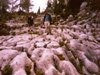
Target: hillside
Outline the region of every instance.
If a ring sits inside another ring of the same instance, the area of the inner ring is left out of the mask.
[[[80,12],[73,17],[72,15],[69,15],[67,19],[65,20],[60,17],[60,19],[55,20],[55,15],[52,15],[54,21],[47,30],[43,25],[42,21],[44,13],[43,15],[38,15],[34,21],[35,23],[33,26],[29,27],[26,22],[22,23],[21,22],[19,23],[15,21],[13,24],[12,21],[8,21],[5,25],[1,25],[0,35],[0,75],[100,75],[100,11],[92,11],[87,8],[84,2],[82,6],[81,4]]]

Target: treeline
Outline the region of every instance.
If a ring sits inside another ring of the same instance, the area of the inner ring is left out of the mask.
[[[52,10],[54,12],[54,14],[59,15],[59,14],[63,16],[63,18],[67,18],[66,16],[70,15],[71,13],[72,15],[76,15],[80,10],[79,10],[80,9],[80,6],[82,4],[82,2],[86,1],[89,4],[87,6],[90,10],[100,10],[100,0],[54,0],[53,4],[51,5],[52,6]],[[67,15],[65,16],[65,15]]]
[[[10,12],[14,12],[16,9],[20,11],[20,10],[23,11],[29,12],[29,7],[32,6],[33,6],[30,1],[31,0],[0,0],[0,11],[6,10],[7,11],[8,10]]]
[[[31,0],[0,0],[0,22],[4,22],[8,19],[10,19],[19,15],[24,15],[28,14],[30,6],[33,6],[30,1]],[[17,10],[17,11],[16,12],[16,10]]]
[[[66,19],[68,15],[73,14],[71,15],[76,15],[79,11],[81,3],[85,1],[87,1],[88,5],[88,6],[90,9],[91,10],[100,10],[100,3],[99,5],[100,1],[100,0],[53,0],[53,1],[52,5],[50,2],[52,1],[48,0],[48,7],[51,8],[52,13],[54,13],[56,15],[60,15],[64,18]],[[15,11],[17,9],[20,11],[17,11],[22,13],[25,12],[29,13],[29,10],[31,6],[35,6],[29,1],[31,0],[0,0],[0,18],[4,17],[2,18],[6,17],[8,8],[10,12],[10,13]]]

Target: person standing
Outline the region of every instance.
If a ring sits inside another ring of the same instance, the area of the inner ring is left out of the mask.
[[[50,14],[48,13],[47,12],[44,16],[43,22],[45,29],[46,27],[46,32],[49,33],[51,32],[50,26],[52,19]]]
[[[33,16],[29,16],[27,21],[28,25],[28,26],[32,26],[33,24]]]
[[[33,20],[34,19],[33,16],[28,16],[27,21],[29,30],[27,31],[31,33],[33,31],[33,27],[32,27],[34,23]]]
[[[51,30],[50,26],[52,19],[50,14],[46,12],[44,16],[43,23],[46,29],[46,33],[48,34],[51,34]]]
[[[47,12],[44,16],[43,23],[46,28],[50,26],[52,19],[50,14],[48,13]]]

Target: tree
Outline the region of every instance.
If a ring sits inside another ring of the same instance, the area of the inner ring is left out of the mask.
[[[90,8],[93,10],[100,10],[100,0],[86,0],[89,4]]]
[[[7,11],[6,10],[10,7],[8,5],[9,1],[7,0],[0,0],[0,22],[5,22],[5,21],[7,17]]]
[[[2,12],[2,13],[6,11],[8,7],[9,8],[8,4],[10,2],[7,0],[0,0],[0,12]]]
[[[74,15],[78,13],[80,8],[81,3],[86,0],[76,0],[78,1],[74,0],[54,0],[53,7],[54,14],[59,15],[63,15],[64,16],[65,14],[66,19],[70,14]]]
[[[27,10],[25,11],[29,12],[30,6],[34,6],[30,3],[30,0],[20,0],[20,10]]]
[[[17,7],[16,2],[19,0],[9,0],[9,4],[11,5],[11,12],[14,12]]]

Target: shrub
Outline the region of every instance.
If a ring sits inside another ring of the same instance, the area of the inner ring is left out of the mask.
[[[65,60],[65,57],[61,54],[57,54],[57,56],[58,56],[60,60]]]
[[[36,75],[44,75],[43,71],[40,69],[39,68],[36,72]]]
[[[12,72],[13,70],[9,64],[5,66],[2,71],[2,75],[12,75]]]
[[[25,65],[25,70],[27,75],[30,75],[31,71],[31,65]]]
[[[7,29],[3,28],[0,30],[0,35],[9,35],[9,31]]]
[[[65,45],[64,41],[60,41],[59,44],[61,47]]]

